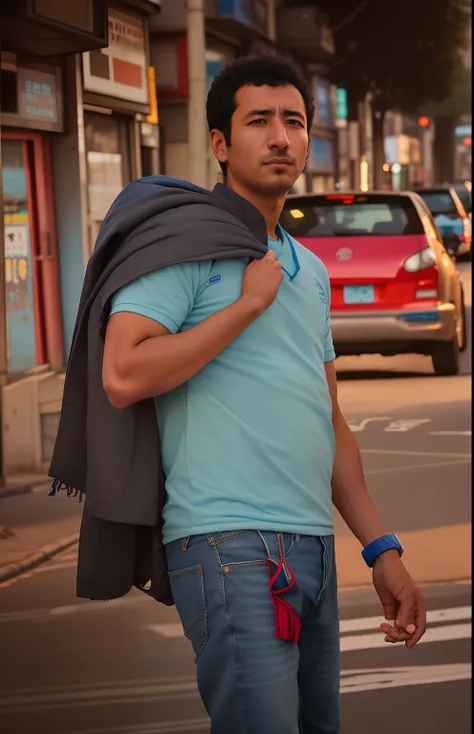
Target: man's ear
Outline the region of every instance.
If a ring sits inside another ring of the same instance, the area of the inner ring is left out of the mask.
[[[227,163],[228,159],[228,147],[226,142],[225,135],[220,131],[216,129],[212,129],[210,133],[210,141],[213,153],[218,162],[223,163]]]

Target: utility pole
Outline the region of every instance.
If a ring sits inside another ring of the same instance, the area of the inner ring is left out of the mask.
[[[189,91],[188,110],[189,177],[191,182],[206,188],[208,181],[208,143],[205,106],[206,102],[206,72],[205,49],[205,27],[204,0],[187,0],[187,38]]]

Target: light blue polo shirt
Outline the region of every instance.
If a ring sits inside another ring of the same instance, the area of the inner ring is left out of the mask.
[[[238,529],[265,530],[323,536],[333,533],[331,482],[335,445],[332,422],[332,408],[324,364],[335,359],[329,320],[330,289],[327,269],[316,256],[280,230],[280,241],[269,239],[268,244],[287,271],[274,303],[206,367],[181,387],[156,398],[163,465],[166,477],[166,498],[164,510],[164,543],[190,535]],[[174,333],[188,330],[212,314],[237,301],[241,294],[242,277],[248,261],[235,259],[173,265],[141,277],[121,289],[113,298],[112,313],[131,312],[153,319]]]

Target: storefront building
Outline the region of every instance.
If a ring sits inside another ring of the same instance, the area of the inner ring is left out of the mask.
[[[63,130],[63,83],[61,67],[27,55],[2,52],[1,145],[4,204],[7,347],[8,373],[17,375],[43,363],[61,364],[63,357],[62,332],[61,326],[57,250],[51,168],[50,136]]]
[[[6,309],[6,368],[2,368],[3,382],[3,456],[5,473],[46,471],[55,437],[62,397],[64,375],[60,373],[68,357],[84,274],[101,223],[113,200],[126,184],[141,174],[153,159],[144,154],[158,145],[156,97],[149,97],[149,64],[148,15],[159,10],[161,0],[131,0],[109,3],[104,0],[78,0],[64,4],[35,2],[43,14],[40,19],[16,17],[14,10],[7,20],[0,18],[0,38],[2,42],[2,88],[1,167],[4,194]],[[4,42],[5,27],[11,34],[10,43]],[[49,11],[56,13],[55,19],[46,16]],[[35,48],[28,48],[28,37]]]
[[[59,409],[56,368],[64,364],[64,354],[58,262],[58,236],[55,206],[54,148],[58,140],[66,136],[65,102],[66,88],[64,75],[65,59],[84,52],[101,48],[107,44],[106,0],[77,0],[73,3],[53,3],[46,0],[25,3],[0,3],[1,93],[0,203],[3,207],[4,226],[0,234],[0,356],[1,422],[0,485],[6,476],[17,472],[46,471],[54,436],[55,412]]]
[[[83,54],[83,100],[85,145],[87,165],[89,237],[89,245],[91,252],[101,223],[115,198],[129,182],[141,176],[141,117],[146,117],[150,113],[148,86],[148,30],[145,18],[128,11],[119,10],[111,7],[108,12],[109,32],[109,44],[107,48]]]
[[[148,121],[151,110],[155,85],[149,85],[150,72],[148,18],[143,2],[134,4],[108,3],[108,46],[70,59],[65,73],[68,99],[66,131],[56,142],[53,152],[53,170],[55,182],[55,204],[58,233],[61,300],[65,354],[69,353],[85,268],[92,253],[101,223],[114,200],[126,185],[143,174],[146,163],[146,174],[158,173],[158,164],[150,168],[147,153],[150,145],[158,146],[158,129],[156,118],[151,125]]]

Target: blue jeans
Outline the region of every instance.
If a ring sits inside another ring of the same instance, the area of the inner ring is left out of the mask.
[[[269,587],[269,571],[266,559],[279,560],[278,537],[275,532],[228,531],[206,535],[192,536],[169,543],[166,548],[169,573],[174,600],[186,635],[193,645],[197,666],[198,688],[211,721],[211,734],[338,734],[340,725],[339,703],[340,657],[334,536],[316,537],[281,534],[280,538],[287,561],[299,585],[291,595],[291,603],[300,615],[302,626],[299,644],[278,639],[274,634],[275,620]]]

